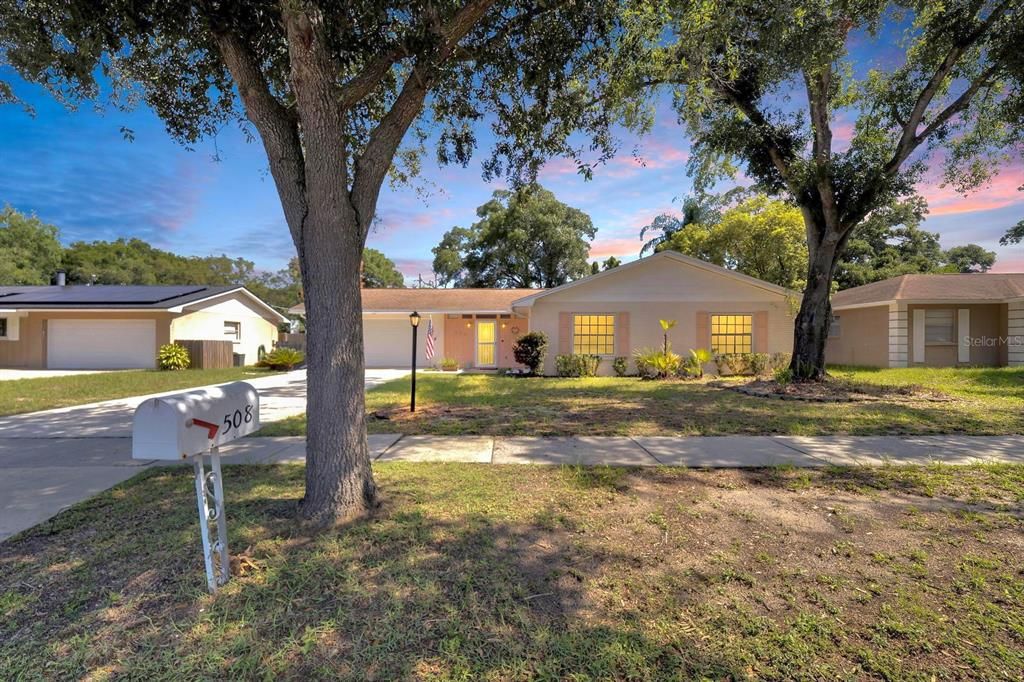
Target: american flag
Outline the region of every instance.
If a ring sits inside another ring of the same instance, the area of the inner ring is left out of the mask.
[[[435,340],[434,331],[431,319],[428,318],[428,324],[426,332],[425,347],[425,356],[427,360],[433,359],[435,352]]]

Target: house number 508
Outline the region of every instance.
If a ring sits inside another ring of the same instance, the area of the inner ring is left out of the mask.
[[[244,412],[241,410],[236,410],[231,414],[225,414],[223,421],[224,427],[223,432],[228,433],[232,428],[237,429],[244,423],[249,425],[253,420],[253,405],[246,405]]]

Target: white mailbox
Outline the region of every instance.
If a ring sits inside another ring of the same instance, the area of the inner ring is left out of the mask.
[[[135,412],[133,423],[132,458],[147,460],[182,460],[192,458],[208,589],[213,593],[229,579],[229,557],[222,477],[219,453],[219,446],[259,430],[259,394],[249,383],[236,382],[227,385],[149,399],[139,405]],[[216,525],[217,541],[211,542],[211,523]],[[207,473],[204,460],[209,454],[211,470]]]
[[[199,455],[259,429],[259,394],[249,383],[236,382],[227,385],[149,399],[139,405],[135,412],[133,426],[132,458],[146,460],[182,460],[194,455]]]

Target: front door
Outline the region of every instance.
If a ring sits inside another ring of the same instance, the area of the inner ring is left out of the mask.
[[[483,368],[496,366],[496,321],[492,320],[479,320],[477,323],[477,344],[476,362],[477,366]]]

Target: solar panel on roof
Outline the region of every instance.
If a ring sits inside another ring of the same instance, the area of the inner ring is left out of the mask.
[[[196,286],[78,286],[58,287],[54,286],[28,292],[17,292],[4,297],[5,303],[18,304],[128,304],[151,305],[205,291],[208,287]]]

